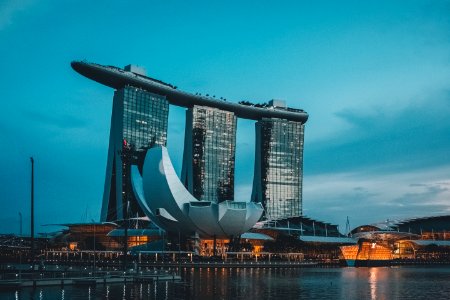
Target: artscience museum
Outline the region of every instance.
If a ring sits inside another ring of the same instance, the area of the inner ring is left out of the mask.
[[[228,200],[218,203],[211,201],[199,201],[186,189],[176,174],[169,157],[167,149],[161,145],[148,150],[144,164],[142,178],[137,166],[132,166],[132,184],[137,199],[146,214],[159,226],[173,232],[180,232],[189,236],[197,234],[201,237],[206,238],[210,237],[225,238],[232,236],[239,236],[250,229],[262,217],[263,209],[261,203],[249,202],[237,202]]]

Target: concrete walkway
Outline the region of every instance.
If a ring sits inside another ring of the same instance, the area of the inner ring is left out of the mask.
[[[18,288],[27,287],[50,286],[79,285],[94,285],[99,284],[120,283],[143,282],[168,281],[178,281],[182,279],[179,275],[162,273],[160,274],[143,274],[135,275],[115,276],[93,277],[64,278],[47,278],[27,280],[0,280],[0,288]]]

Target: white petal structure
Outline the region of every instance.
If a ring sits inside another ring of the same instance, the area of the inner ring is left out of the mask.
[[[134,192],[142,209],[152,221],[165,230],[190,234],[198,233],[202,237],[221,237],[238,236],[247,231],[259,220],[263,212],[263,208],[260,203],[246,202],[225,201],[218,204],[213,202],[205,201],[199,201],[189,193],[176,174],[166,148],[159,146],[148,150],[146,156],[143,168],[143,175],[141,176],[136,166],[132,167],[131,178]]]

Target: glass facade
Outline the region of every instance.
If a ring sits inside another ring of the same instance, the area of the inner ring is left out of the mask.
[[[114,96],[107,170],[102,211],[102,221],[112,221],[126,217],[144,216],[136,200],[132,189],[130,171],[131,165],[136,163],[141,171],[147,150],[155,145],[166,146],[169,104],[165,97],[153,94],[138,88],[128,86],[116,91]]]
[[[262,119],[256,123],[256,141],[255,172],[252,199],[263,204],[265,211],[265,219],[272,220],[298,216],[302,216],[302,184],[304,124],[298,122],[279,119]]]
[[[167,140],[167,133],[169,104],[165,97],[158,96],[137,88],[127,87],[115,93],[123,93],[119,96],[123,99],[123,152],[129,152],[131,155],[131,164],[137,164],[141,170],[145,156],[146,150],[156,145],[166,146]]]
[[[236,127],[237,119],[234,113],[212,108],[199,106],[195,106],[187,110],[185,144],[182,177],[185,185],[195,198],[202,201],[211,201],[217,203],[227,200],[234,200],[234,177],[235,159]]]

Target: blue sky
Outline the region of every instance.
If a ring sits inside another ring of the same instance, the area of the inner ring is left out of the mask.
[[[36,221],[39,232],[52,230],[42,224],[98,220],[103,189],[113,91],[79,75],[70,68],[70,61],[82,59],[103,64],[121,66],[131,63],[145,67],[151,76],[171,83],[186,91],[212,94],[232,100],[266,101],[273,98],[286,100],[289,106],[305,109],[311,115],[306,127],[304,162],[304,214],[343,226],[348,215],[352,226],[390,219],[450,213],[450,5],[450,1],[260,1],[84,1],[4,0],[0,2],[1,95],[0,126],[0,232],[19,232],[19,212],[29,219],[29,156],[34,155],[36,162]],[[254,126],[252,121],[239,120],[236,165],[236,197],[243,201],[250,197],[253,168]],[[171,107],[168,149],[176,167],[180,169],[184,124],[184,109]]]

